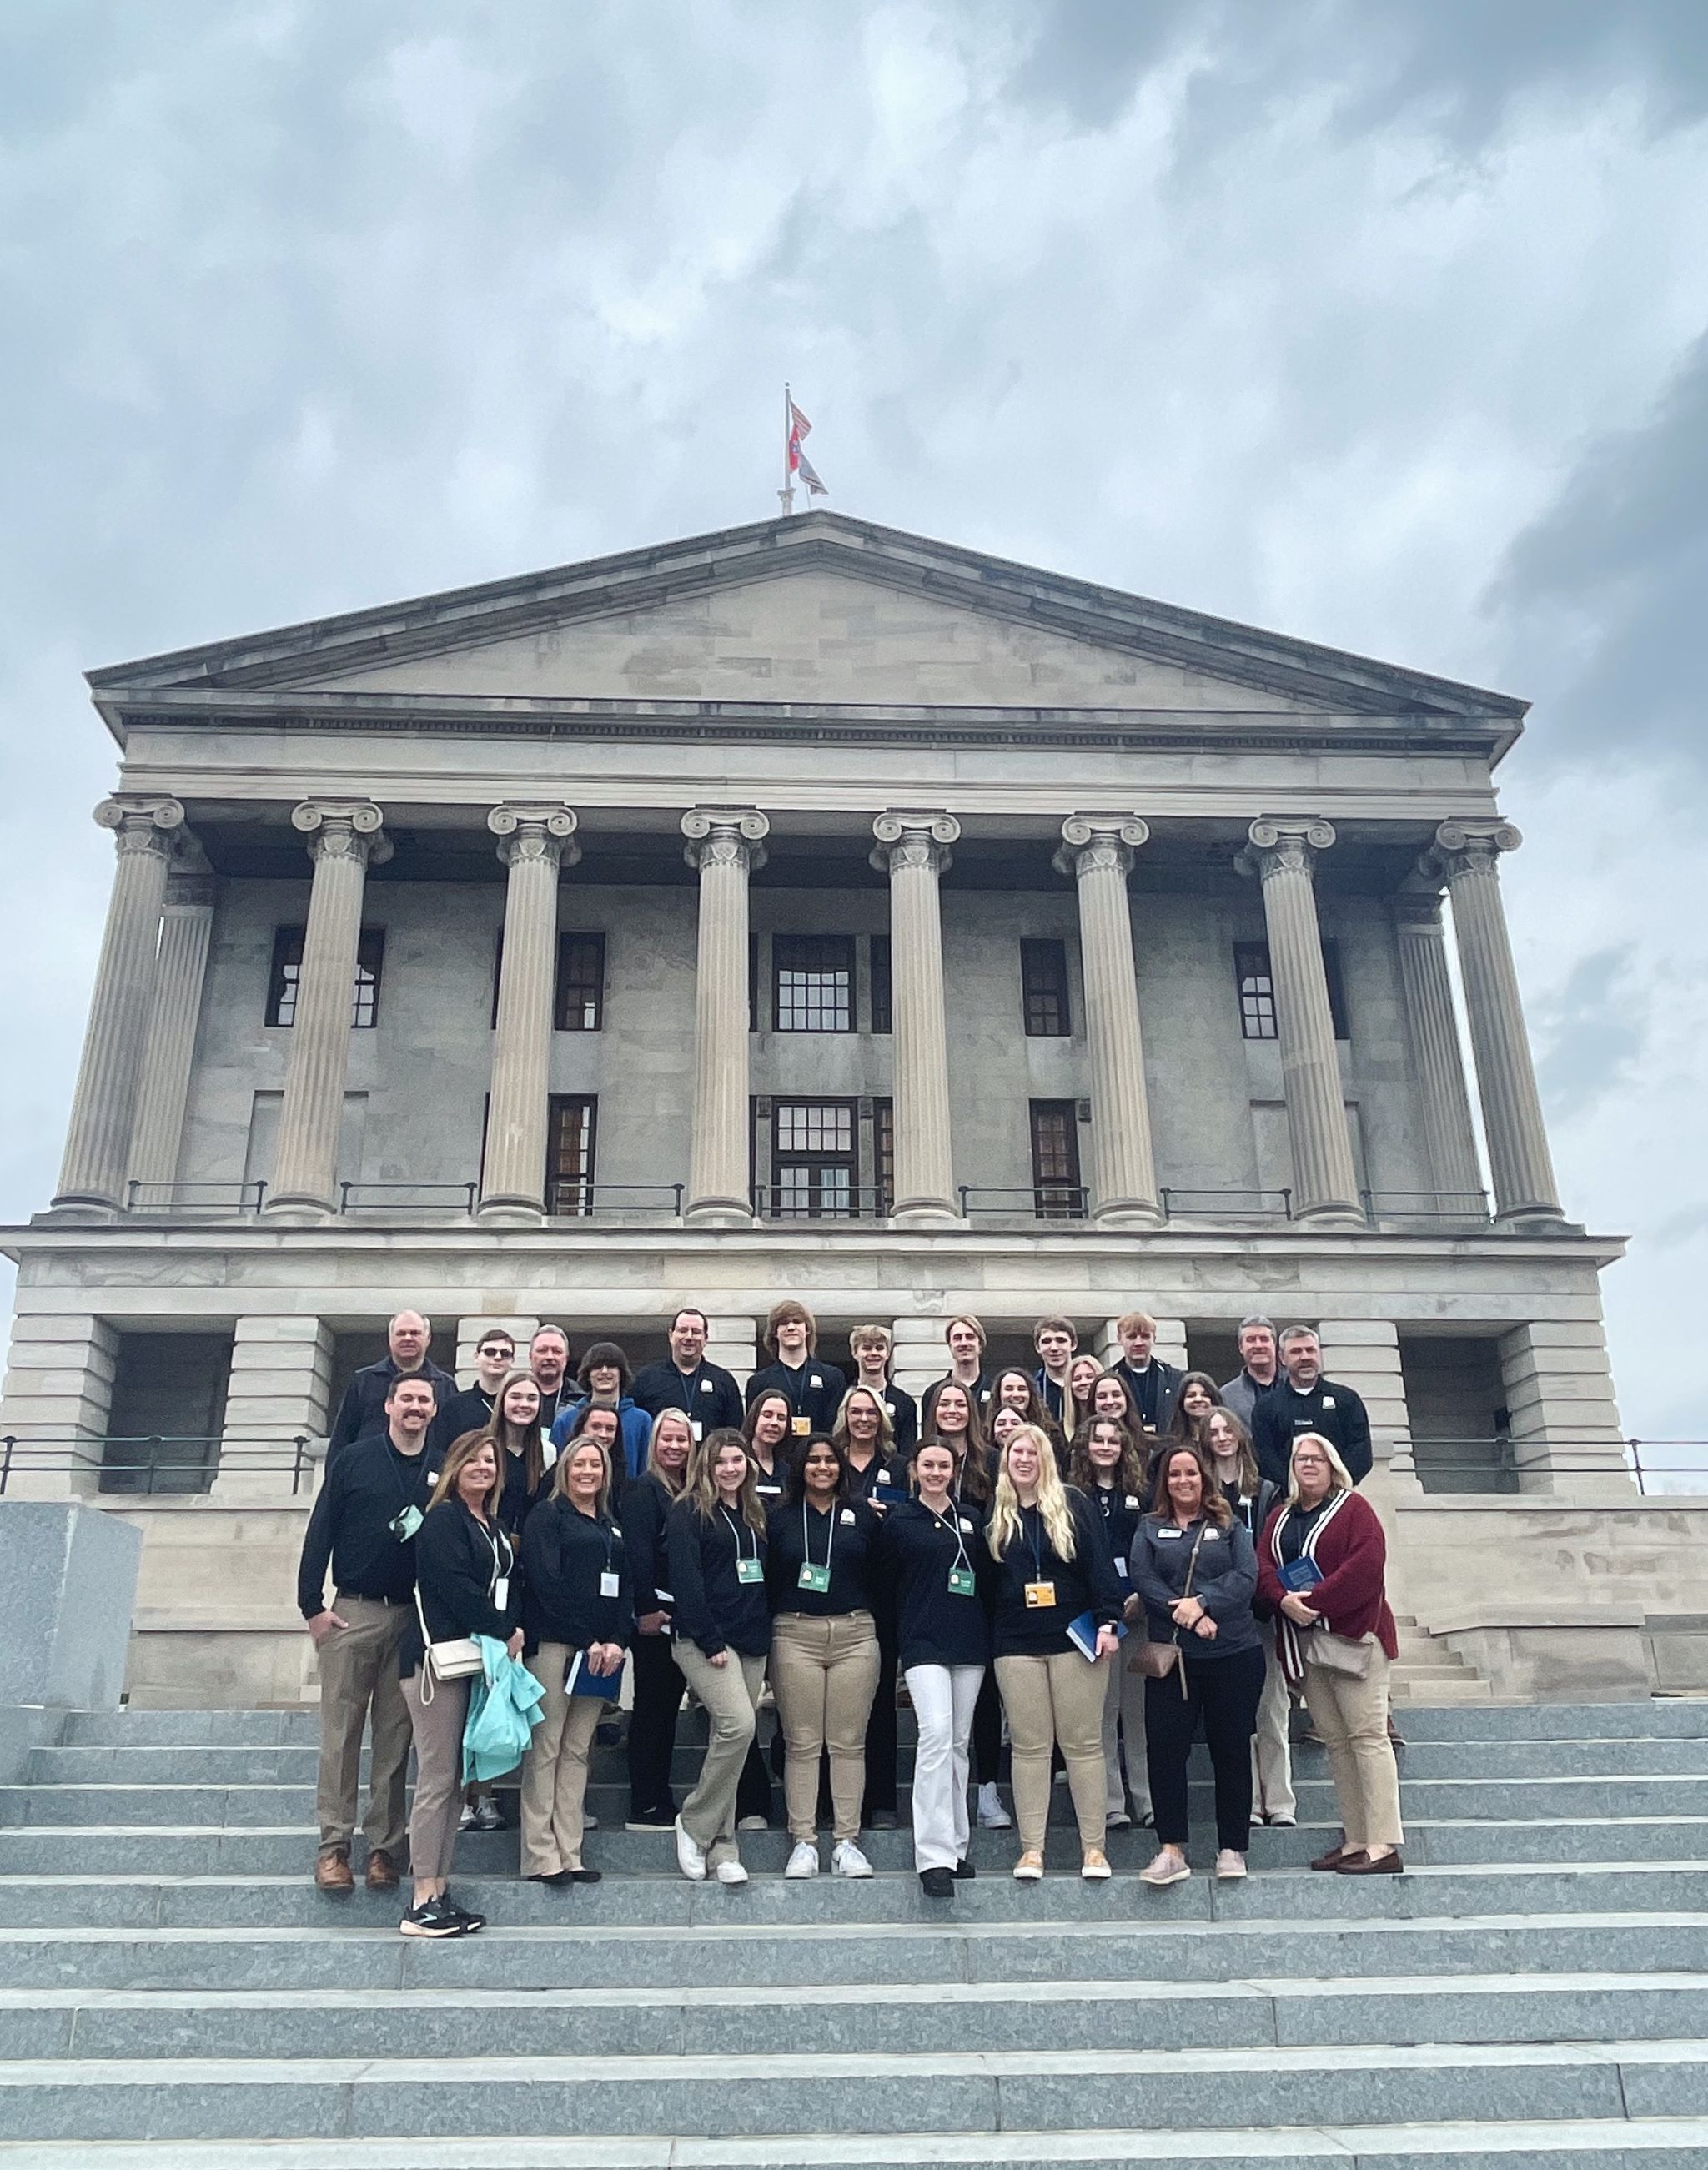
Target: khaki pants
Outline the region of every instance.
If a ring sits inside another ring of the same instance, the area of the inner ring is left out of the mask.
[[[526,1876],[542,1876],[581,1867],[590,1751],[598,1723],[611,1707],[596,1696],[566,1696],[563,1681],[574,1654],[568,1646],[547,1642],[526,1661],[529,1670],[544,1690],[541,1724],[535,1729],[523,1761],[520,1793],[521,1872]]]
[[[1145,1676],[1129,1670],[1128,1651],[1133,1648],[1132,1637],[1110,1662],[1103,1707],[1102,1736],[1106,1777],[1106,1814],[1111,1815],[1125,1809],[1129,1793],[1141,1819],[1150,1813],[1151,1804],[1145,1741]],[[1121,1772],[1121,1745],[1125,1745],[1126,1783],[1124,1791]]]
[[[766,1659],[727,1651],[724,1665],[714,1666],[695,1644],[684,1638],[672,1646],[678,1669],[707,1713],[709,1739],[699,1780],[679,1813],[681,1825],[714,1869],[723,1859],[737,1857],[734,1834],[735,1803],[742,1768],[755,1730],[756,1708],[766,1675]]]
[[[1265,1651],[1267,1670],[1252,1746],[1253,1799],[1259,1813],[1270,1816],[1295,1817],[1296,1802],[1292,1781],[1289,1735],[1289,1697],[1277,1653],[1274,1623],[1261,1621],[1258,1625]]]
[[[425,1658],[415,1673],[402,1684],[413,1731],[416,1759],[416,1785],[409,1828],[411,1873],[419,1881],[444,1879],[450,1873],[462,1803],[462,1743],[471,1686],[470,1679],[432,1682],[431,1702],[423,1702],[422,1691],[428,1676]]]
[[[1050,1802],[1052,1746],[1059,1742],[1067,1770],[1082,1849],[1104,1847],[1107,1792],[1101,1727],[1110,1660],[1088,1663],[1076,1649],[1044,1656],[998,1656],[994,1670],[1007,1717],[1011,1740],[1015,1810],[1023,1850],[1043,1852]]]
[[[1358,1681],[1307,1662],[1305,1670],[1305,1697],[1313,1723],[1326,1749],[1349,1852],[1374,1845],[1400,1847],[1403,1842],[1396,1761],[1387,1733],[1389,1660],[1374,1641],[1367,1677]]]
[[[814,1842],[820,1757],[828,1750],[835,1836],[837,1841],[858,1840],[865,1778],[867,1730],[879,1676],[880,1654],[873,1614],[858,1609],[846,1615],[779,1614],[774,1622],[770,1674],[786,1746],[785,1794],[790,1836],[797,1841]]]
[[[410,1608],[379,1603],[337,1592],[332,1607],[349,1625],[333,1630],[318,1649],[321,1740],[317,1789],[319,1852],[349,1851],[356,1822],[362,1733],[371,1719],[371,1747],[368,1804],[362,1824],[371,1852],[385,1851],[401,1868],[405,1833],[405,1793],[412,1726],[398,1676],[399,1649]]]

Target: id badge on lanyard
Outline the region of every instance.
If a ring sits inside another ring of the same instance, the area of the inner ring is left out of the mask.
[[[798,1587],[803,1590],[821,1595],[829,1593],[831,1579],[831,1565],[835,1533],[835,1523],[834,1512],[829,1519],[826,1558],[821,1565],[811,1560],[809,1515],[806,1501],[802,1499],[802,1517],[803,1561],[798,1577]]]
[[[1028,1540],[1034,1554],[1035,1577],[1023,1585],[1024,1602],[1027,1609],[1051,1609],[1057,1604],[1054,1579],[1043,1577],[1041,1553],[1036,1537],[1028,1526],[1027,1531]]]

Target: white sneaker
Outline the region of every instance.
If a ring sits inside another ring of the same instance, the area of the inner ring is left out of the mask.
[[[807,1841],[798,1841],[794,1847],[784,1873],[787,1879],[805,1879],[817,1876],[820,1871],[820,1861],[815,1845]]]
[[[977,1820],[980,1827],[993,1830],[1011,1829],[1011,1819],[1003,1805],[995,1782],[988,1782],[980,1785],[978,1791]]]
[[[592,1831],[599,1828],[599,1820],[596,1815],[584,1811],[583,1824],[584,1831]]]
[[[706,1880],[707,1873],[706,1855],[686,1831],[679,1817],[674,1823],[676,1855],[681,1872],[690,1880],[698,1882]]]
[[[855,1841],[846,1841],[837,1843],[833,1851],[831,1866],[833,1874],[850,1879],[869,1879],[873,1873],[871,1863]]]
[[[767,1820],[763,1815],[750,1815],[739,1818],[735,1828],[739,1832],[755,1832],[766,1831],[768,1827]]]
[[[1218,1852],[1214,1872],[1216,1880],[1241,1880],[1247,1876],[1246,1857],[1241,1853],[1230,1849],[1222,1849]]]
[[[744,1885],[749,1879],[748,1872],[738,1859],[726,1858],[718,1863],[714,1873],[718,1882],[727,1886]]]
[[[1140,1874],[1140,1879],[1157,1889],[1186,1880],[1190,1877],[1191,1870],[1184,1857],[1177,1849],[1164,1847]]]

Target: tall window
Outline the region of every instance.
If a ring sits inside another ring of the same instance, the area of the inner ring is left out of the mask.
[[[873,1098],[873,1154],[877,1194],[876,1210],[879,1217],[887,1217],[893,1209],[894,1195],[894,1115],[893,1098],[886,1097]]]
[[[554,1015],[556,1030],[597,1032],[601,1029],[606,961],[604,933],[563,933],[558,938]]]
[[[559,1216],[588,1215],[593,1211],[597,1105],[595,1096],[553,1094],[549,1098],[546,1200],[547,1213]]]
[[[276,928],[264,1016],[267,1026],[286,1028],[294,1026],[306,931],[302,926]],[[360,933],[356,970],[352,985],[351,1029],[370,1029],[376,1026],[384,954],[385,930],[366,927]]]
[[[857,1103],[851,1100],[808,1101],[777,1099],[773,1103],[772,1178],[773,1213],[779,1218],[852,1217],[857,1208]]]
[[[870,1031],[875,1034],[889,1034],[893,1031],[893,1014],[890,937],[875,935],[870,938]]]
[[[844,1033],[854,1031],[853,941],[848,937],[776,937],[772,938],[773,974],[773,1027],[777,1032]]]
[[[1246,942],[1235,943],[1235,970],[1239,997],[1242,1036],[1248,1040],[1275,1040],[1278,1032],[1269,949],[1266,943]],[[1324,940],[1321,951],[1334,1036],[1337,1041],[1350,1040],[1348,1018],[1338,944],[1334,940]]]
[[[1032,1100],[1029,1106],[1035,1211],[1041,1218],[1060,1219],[1081,1217],[1083,1211],[1078,1150],[1076,1103],[1071,1100]]]
[[[1023,939],[1021,945],[1024,1030],[1027,1036],[1070,1036],[1071,1029],[1065,944],[1058,939]]]

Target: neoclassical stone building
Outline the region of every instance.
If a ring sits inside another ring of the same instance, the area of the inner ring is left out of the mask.
[[[428,1310],[449,1363],[489,1317],[620,1336],[638,1359],[661,1352],[663,1318],[689,1298],[712,1314],[714,1355],[745,1370],[766,1307],[784,1291],[812,1303],[833,1356],[857,1322],[890,1323],[905,1384],[938,1375],[945,1318],[976,1311],[999,1354],[1025,1352],[1038,1314],[1065,1309],[1095,1345],[1135,1301],[1159,1315],[1163,1354],[1226,1373],[1246,1312],[1320,1321],[1330,1368],[1370,1399],[1395,1513],[1633,1509],[1603,1339],[1597,1276],[1621,1244],[1575,1226],[1556,1194],[1503,912],[1497,862],[1519,839],[1497,805],[1493,772],[1521,730],[1524,703],[823,512],[103,669],[90,681],[122,762],[98,815],[118,844],[114,890],[57,1196],[5,1241],[20,1270],[4,1412],[13,1489],[81,1489],[147,1519],[154,1572],[140,1681],[169,1683],[186,1653],[248,1688],[301,1676],[284,1573],[312,1483],[290,1465],[400,1302]]]

